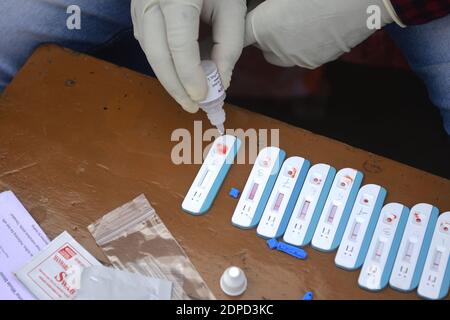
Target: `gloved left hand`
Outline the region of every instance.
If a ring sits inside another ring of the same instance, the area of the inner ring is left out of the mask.
[[[300,66],[312,69],[337,58],[367,38],[376,30],[368,27],[367,20],[373,18],[367,12],[369,7],[374,5],[378,8],[380,27],[394,21],[392,6],[388,0],[266,0],[258,5],[247,15],[246,24],[246,45],[256,44],[263,52],[264,56],[268,62],[281,66]]]

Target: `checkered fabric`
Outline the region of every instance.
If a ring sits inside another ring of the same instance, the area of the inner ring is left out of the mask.
[[[406,25],[414,25],[423,24],[435,19],[448,15],[450,12],[450,0],[390,0],[398,16],[402,22]]]

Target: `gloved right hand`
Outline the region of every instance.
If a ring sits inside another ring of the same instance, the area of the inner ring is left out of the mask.
[[[146,55],[148,60],[160,82],[178,103],[188,112],[196,112],[198,108],[198,101],[205,99],[207,92],[206,77],[200,65],[200,54],[198,39],[200,19],[212,25],[214,46],[210,57],[216,64],[225,89],[229,86],[234,66],[241,54],[244,42],[246,7],[246,0],[131,0],[131,13],[134,29],[134,34]]]

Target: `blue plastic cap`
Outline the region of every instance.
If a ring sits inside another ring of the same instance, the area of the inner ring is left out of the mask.
[[[276,249],[278,245],[278,243],[277,239],[273,238],[268,240],[267,239],[267,244],[270,249]]]
[[[277,250],[284,252],[299,259],[305,259],[307,258],[307,254],[304,250],[288,244],[281,242],[279,242],[277,246]]]
[[[239,190],[235,188],[231,188],[231,189],[229,193],[230,196],[236,199],[238,198],[240,194],[240,190]]]
[[[303,300],[313,300],[313,292],[309,291],[311,292],[306,292],[303,297]]]

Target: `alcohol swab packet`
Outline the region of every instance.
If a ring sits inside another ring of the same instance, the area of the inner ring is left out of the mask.
[[[167,300],[171,299],[172,291],[172,282],[166,280],[149,277],[127,271],[101,266],[93,266],[84,269],[81,274],[80,287],[75,298],[77,300]]]

